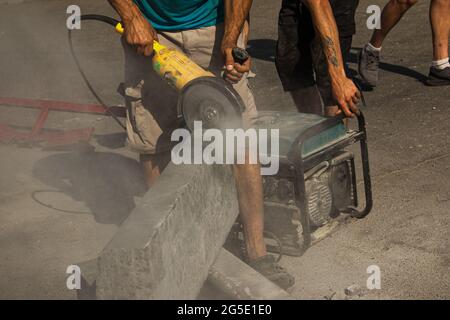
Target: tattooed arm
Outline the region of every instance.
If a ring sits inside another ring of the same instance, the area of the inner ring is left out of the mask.
[[[324,53],[327,58],[327,63],[333,91],[333,95],[341,111],[337,113],[344,112],[347,117],[353,117],[355,113],[359,112],[356,105],[359,99],[360,94],[353,82],[346,77],[339,39],[338,29],[336,23],[329,0],[301,0],[310,10],[315,29],[321,40]]]

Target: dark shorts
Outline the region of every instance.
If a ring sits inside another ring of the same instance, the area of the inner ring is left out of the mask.
[[[315,32],[310,12],[299,0],[283,0],[282,6],[279,16],[278,42],[277,47],[276,64],[279,76],[285,91],[292,91],[304,87],[311,86],[317,84],[322,95],[325,105],[331,105],[332,101],[326,60],[321,48],[321,44],[315,41]],[[329,0],[331,4],[338,28],[342,53],[345,62],[348,60],[353,36],[356,30],[355,23],[355,12],[360,0]]]

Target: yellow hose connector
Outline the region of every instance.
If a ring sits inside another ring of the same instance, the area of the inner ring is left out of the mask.
[[[115,27],[116,31],[121,34],[125,33],[124,32],[124,29],[122,24],[119,22]]]

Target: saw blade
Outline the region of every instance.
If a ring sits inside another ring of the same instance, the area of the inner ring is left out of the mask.
[[[201,121],[204,129],[215,128],[222,130],[231,128],[233,129],[242,127],[242,114],[244,107],[242,100],[233,87],[221,79],[210,77],[203,77],[192,81],[182,91],[179,104],[180,109],[188,128],[192,130],[194,121]]]

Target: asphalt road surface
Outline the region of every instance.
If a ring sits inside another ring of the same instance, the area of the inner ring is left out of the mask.
[[[301,258],[283,258],[282,263],[298,280],[291,295],[299,299],[415,299],[450,298],[450,93],[449,87],[430,88],[422,85],[431,61],[431,34],[428,21],[428,1],[422,1],[409,12],[384,44],[381,80],[376,90],[365,92],[368,107],[364,110],[368,123],[369,142],[374,195],[374,210],[366,219],[342,224],[333,235],[314,246]],[[124,135],[110,117],[61,113],[50,116],[47,127],[55,129],[95,126],[95,153],[87,155],[71,152],[48,151],[11,145],[0,145],[0,298],[14,298],[74,299],[75,293],[66,289],[66,266],[96,257],[145,191],[136,155],[123,148]],[[80,78],[69,52],[65,23],[67,6],[74,2],[63,0],[31,1],[0,1],[0,96],[58,100],[82,103],[96,103]],[[282,91],[273,62],[277,31],[277,15],[281,1],[254,0],[250,49],[253,55],[256,77],[252,82],[259,110],[295,110],[290,97]],[[94,23],[86,23],[74,36],[75,46],[83,66],[100,96],[111,105],[123,103],[115,90],[122,77],[122,54],[117,36],[108,27]],[[384,0],[362,0],[357,13],[358,29],[353,45],[356,51],[368,40],[371,31],[366,28],[366,8],[371,4],[385,4]],[[377,265],[381,272],[381,290],[364,290],[360,297],[347,297],[343,290],[352,285],[366,288],[367,267]],[[0,106],[0,122],[29,127],[35,115],[32,111]],[[105,1],[77,0],[83,13],[114,14]]]

